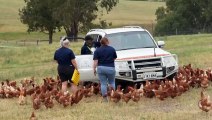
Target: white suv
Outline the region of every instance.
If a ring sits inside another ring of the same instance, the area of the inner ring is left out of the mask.
[[[93,29],[88,32],[87,35],[91,35],[94,39],[94,40],[98,40],[98,38],[107,37],[109,40],[109,45],[115,48],[117,55],[117,59],[115,60],[116,76],[116,81],[124,81],[139,82],[147,80],[154,80],[168,78],[166,77],[172,78],[177,73],[178,69],[178,63],[177,56],[161,49],[165,45],[164,41],[159,41],[156,43],[154,39],[148,31],[138,26],[126,26],[122,28],[104,29]],[[97,76],[94,76],[92,67],[93,65],[93,55],[80,55],[75,57],[76,58],[81,76],[81,81],[94,81],[98,80]]]

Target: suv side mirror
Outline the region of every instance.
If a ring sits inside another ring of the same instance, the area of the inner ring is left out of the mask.
[[[165,44],[165,42],[163,41],[158,41],[157,43],[159,47],[159,48],[163,48]]]

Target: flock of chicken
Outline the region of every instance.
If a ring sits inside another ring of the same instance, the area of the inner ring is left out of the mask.
[[[179,68],[179,72],[172,81],[167,79],[163,80],[146,81],[145,83],[136,84],[133,86],[129,86],[124,90],[121,85],[118,85],[116,90],[112,89],[112,87],[108,86],[108,97],[109,101],[117,103],[122,100],[127,103],[131,100],[135,102],[139,101],[141,97],[146,97],[150,98],[155,97],[161,100],[163,100],[169,97],[174,98],[189,90],[192,87],[202,87],[201,96],[200,101],[199,99],[198,105],[200,109],[207,112],[212,109],[212,104],[210,100],[210,96],[204,90],[209,86],[209,82],[212,81],[212,71],[210,70],[193,69],[190,64]],[[48,78],[43,78],[43,84],[39,85],[35,83],[34,78],[22,80],[19,88],[16,81],[11,81],[7,80],[1,82],[0,94],[0,98],[8,98],[19,97],[18,102],[21,106],[27,103],[26,95],[31,95],[32,105],[35,110],[40,109],[42,103],[47,108],[53,108],[56,100],[60,104],[65,107],[75,104],[79,103],[83,98],[91,97],[91,96],[100,94],[100,84],[94,83],[81,87],[75,93],[71,93],[67,92],[63,93],[61,91],[61,83],[58,76],[56,79],[46,77]]]

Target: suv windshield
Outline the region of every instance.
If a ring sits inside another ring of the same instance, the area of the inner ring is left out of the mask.
[[[129,49],[146,48],[152,48],[156,47],[156,46],[148,32],[144,31],[132,31],[130,32],[123,32],[119,33],[107,34],[106,36],[109,40],[109,45],[114,47],[117,50],[125,50]]]

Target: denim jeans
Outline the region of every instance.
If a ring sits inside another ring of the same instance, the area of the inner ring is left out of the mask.
[[[102,96],[107,96],[107,91],[108,83],[115,91],[115,67],[114,67],[98,66],[97,69],[98,76],[101,84],[101,90]]]

